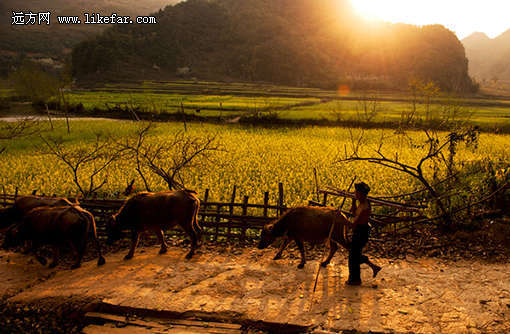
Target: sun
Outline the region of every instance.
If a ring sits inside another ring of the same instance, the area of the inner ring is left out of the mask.
[[[385,20],[391,13],[391,8],[389,8],[386,1],[374,0],[351,0],[351,2],[358,15],[368,20]]]
[[[430,16],[435,14],[429,12],[436,10],[430,6],[425,6],[414,1],[404,0],[351,0],[352,5],[358,14],[362,17],[369,20],[379,20],[391,22],[400,22],[420,24],[428,20]],[[433,2],[436,0],[428,0]]]
[[[510,10],[510,5],[508,1],[498,0],[486,0],[482,1],[468,0],[432,0],[424,1],[402,0],[350,0],[352,6],[359,16],[366,20],[375,21],[382,21],[394,23],[406,23],[420,26],[432,24],[441,24],[453,31],[462,38],[475,31],[484,32],[490,36],[495,37],[510,28],[508,18],[508,14]]]

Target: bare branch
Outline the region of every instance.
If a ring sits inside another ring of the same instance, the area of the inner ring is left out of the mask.
[[[183,171],[190,168],[198,167],[201,161],[208,160],[213,152],[222,150],[221,146],[218,144],[215,136],[201,137],[191,137],[187,133],[181,132],[176,133],[172,138],[164,141],[149,140],[149,136],[154,128],[154,124],[150,123],[144,125],[138,130],[136,139],[128,139],[120,144],[128,153],[128,158],[136,161],[136,170],[142,179],[148,191],[150,188],[145,175],[145,171],[151,172],[159,176],[166,182],[169,189],[180,189],[185,188],[185,183],[183,179]]]
[[[99,135],[96,135],[96,139],[94,143],[80,148],[70,147],[66,147],[60,139],[41,137],[45,145],[45,150],[41,150],[43,154],[53,155],[68,167],[73,178],[74,183],[84,198],[88,197],[103,187],[107,182],[107,175],[106,170],[116,161],[122,156],[123,149],[116,147]]]
[[[0,140],[10,140],[36,134],[40,132],[39,125],[38,121],[31,117],[27,117],[15,122],[0,122]],[[0,147],[0,154],[6,151],[6,147]]]

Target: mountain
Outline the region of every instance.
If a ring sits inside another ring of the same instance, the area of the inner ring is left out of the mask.
[[[107,29],[100,35],[79,44],[73,49],[73,73],[81,79],[113,78],[117,79],[136,78],[166,78],[174,76],[179,68],[191,69],[190,76],[199,78],[250,81],[261,81],[302,86],[333,87],[346,82],[357,88],[405,87],[411,77],[434,80],[445,89],[472,90],[473,86],[467,72],[467,61],[462,44],[452,32],[438,25],[420,27],[409,25],[365,22],[354,13],[349,0],[189,0],[166,8],[156,14],[158,25],[120,25]]]
[[[105,0],[47,0],[43,1],[39,0],[0,0],[0,75],[5,75],[10,67],[19,62],[22,57],[26,56],[39,61],[43,61],[56,65],[61,63],[66,54],[70,53],[73,46],[82,41],[103,31],[109,25],[93,25],[89,24],[67,25],[61,25],[57,23],[57,15],[74,15],[83,17],[83,13],[100,13],[104,15],[109,15],[113,12],[134,17],[155,12],[169,4],[175,4],[178,0]],[[33,13],[50,12],[50,25],[12,25],[13,12]]]
[[[469,62],[469,71],[471,75],[481,80],[501,79],[510,80],[510,29],[493,39],[482,33],[475,33],[462,40]]]

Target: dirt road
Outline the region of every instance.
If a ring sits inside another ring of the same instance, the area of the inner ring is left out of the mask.
[[[273,262],[274,249],[265,250],[229,248],[202,249],[190,262],[184,259],[186,249],[172,247],[166,255],[157,255],[158,248],[150,247],[138,252],[131,261],[123,261],[124,252],[108,255],[106,265],[97,268],[95,261],[85,263],[82,268],[73,271],[64,267],[54,270],[43,268],[40,264],[21,254],[0,252],[0,295],[10,295],[10,301],[33,302],[48,297],[80,296],[97,298],[114,305],[181,312],[192,311],[215,313],[225,312],[249,319],[311,326],[311,328],[329,330],[355,330],[380,332],[449,333],[510,333],[510,265],[463,261],[450,263],[428,258],[399,261],[376,259],[384,268],[376,279],[371,279],[369,269],[363,268],[363,287],[348,287],[344,285],[348,273],[345,253],[337,254],[328,268],[322,270],[312,306],[311,295],[318,261],[309,261],[303,270],[297,270],[298,260],[293,256]]]

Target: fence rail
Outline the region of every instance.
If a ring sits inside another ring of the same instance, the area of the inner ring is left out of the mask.
[[[287,210],[284,199],[283,183],[279,183],[278,188],[277,204],[269,204],[269,192],[263,192],[263,203],[250,203],[249,196],[238,196],[238,188],[234,184],[229,202],[222,202],[210,199],[210,192],[207,188],[203,194],[197,220],[204,229],[203,234],[212,241],[216,241],[222,238],[243,240],[256,237],[265,224],[277,218]],[[402,227],[413,229],[414,224],[426,222],[427,218],[420,214],[420,210],[427,207],[423,205],[412,203],[413,204],[392,201],[375,197],[369,197],[370,202],[377,206],[382,206],[394,210],[389,214],[382,214],[372,213],[370,221],[375,227],[375,234],[384,231],[396,234]],[[106,237],[106,222],[112,214],[119,210],[125,199],[106,199],[92,198],[92,199],[79,199],[80,206],[89,211],[95,216],[99,237]],[[354,198],[354,194],[331,187],[325,187],[328,189],[317,189],[317,201],[309,201],[309,205],[322,206],[333,205],[334,198]],[[0,206],[12,205],[19,193],[17,189],[14,195],[4,193],[0,195]],[[70,201],[75,203],[76,198],[70,197]],[[347,216],[351,213],[342,210]],[[52,197],[44,195],[40,197]]]

